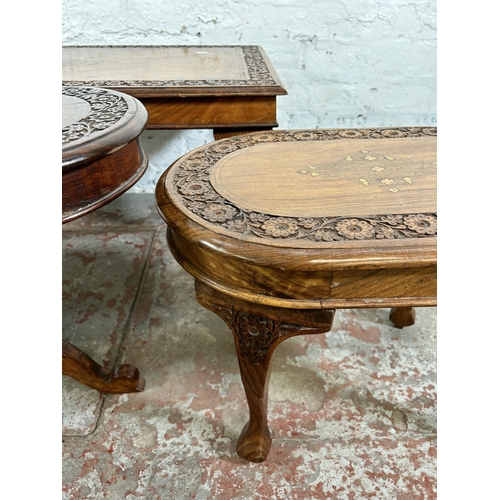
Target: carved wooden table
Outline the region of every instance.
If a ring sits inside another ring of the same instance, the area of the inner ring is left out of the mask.
[[[149,129],[173,129],[206,128],[214,129],[216,138],[226,137],[250,130],[269,129],[278,126],[276,119],[276,97],[287,93],[263,49],[257,46],[64,46],[63,51],[63,85],[88,85],[112,89],[129,94],[141,100],[149,114]]]
[[[119,196],[137,182],[146,170],[149,161],[139,141],[139,136],[146,127],[148,116],[144,106],[134,98],[118,92],[90,87],[62,87],[62,224],[70,222],[103,206]],[[126,364],[121,365],[114,372],[104,368],[79,349],[63,340],[62,345],[63,359],[63,373],[99,391],[115,393],[141,392],[145,384],[136,367]]]
[[[250,418],[237,443],[237,452],[243,458],[256,462],[264,461],[272,444],[267,421],[267,397],[272,355],[278,344],[290,336],[327,332],[331,329],[335,308],[392,307],[391,318],[400,328],[413,322],[413,306],[436,306],[436,134],[435,128],[392,129],[275,131],[225,139],[196,149],[178,160],[163,174],[157,185],[156,196],[159,212],[168,225],[167,236],[170,248],[177,261],[195,277],[197,301],[224,319],[234,335],[241,375],[249,406]]]

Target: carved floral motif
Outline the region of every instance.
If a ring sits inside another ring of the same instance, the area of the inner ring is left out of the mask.
[[[62,94],[68,96],[79,98],[87,102],[90,106],[91,112],[84,118],[63,128],[62,131],[62,145],[64,146],[88,136],[97,131],[105,130],[119,121],[125,114],[128,110],[128,103],[123,97],[107,90],[94,88],[78,87],[62,87]]]
[[[245,362],[255,365],[258,365],[264,361],[270,348],[282,337],[302,330],[302,326],[293,324],[285,323],[275,320],[261,317],[239,311],[232,312],[228,309],[219,306],[215,306],[217,312],[227,323],[238,339],[238,345],[241,356]]]
[[[400,137],[437,136],[437,128],[417,128],[332,130],[291,131],[277,131],[270,133],[251,134],[223,140],[207,146],[190,155],[178,165],[173,180],[174,186],[185,207],[195,215],[229,231],[260,238],[283,239],[298,239],[321,242],[356,240],[416,238],[436,236],[437,232],[437,213],[386,215],[376,215],[365,217],[313,217],[309,218],[291,217],[279,217],[242,209],[219,195],[212,186],[209,179],[210,169],[214,165],[229,152],[249,147],[264,142],[275,142],[318,141],[350,138],[357,139],[370,139]],[[384,184],[391,190],[392,184],[388,178]],[[411,184],[412,178],[405,178],[404,182]],[[393,160],[388,155],[386,160]]]

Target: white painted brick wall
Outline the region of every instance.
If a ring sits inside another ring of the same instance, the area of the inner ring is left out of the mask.
[[[207,2],[188,0],[177,2],[162,0],[62,0],[63,44],[152,45],[255,44],[263,47],[276,69],[289,95],[278,98],[278,121],[281,129],[298,128],[436,125],[436,0],[318,0],[311,2],[300,0],[214,0]],[[146,131],[141,138],[151,161],[148,172],[132,190],[138,192],[152,192],[159,175],[177,158],[192,149],[213,140],[213,132],[205,130],[185,131]]]

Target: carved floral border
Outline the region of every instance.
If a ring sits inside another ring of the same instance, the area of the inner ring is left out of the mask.
[[[189,155],[177,165],[173,178],[173,184],[175,191],[188,211],[210,223],[240,236],[250,236],[275,240],[301,240],[317,242],[417,238],[435,237],[437,233],[437,213],[418,213],[375,215],[364,217],[279,217],[268,214],[242,209],[219,195],[210,182],[210,170],[218,161],[231,152],[267,142],[282,142],[315,141],[342,139],[365,139],[436,136],[438,129],[429,127],[410,128],[314,130],[300,131],[278,131],[235,137],[210,144]]]
[[[63,85],[79,86],[82,85],[102,87],[117,87],[121,86],[138,87],[164,87],[168,86],[179,87],[234,86],[263,86],[267,85],[274,86],[279,85],[270,72],[268,67],[258,46],[236,46],[242,49],[250,78],[247,80],[222,80],[218,79],[190,80],[175,79],[171,80],[102,80],[88,81],[64,81]],[[92,48],[109,48],[109,46],[92,46]],[[129,46],[112,46],[118,48],[133,48]],[[169,46],[169,48],[182,48],[186,46]],[[203,46],[203,48],[215,47],[220,48],[219,46]],[[146,49],[149,46],[139,46]]]
[[[62,145],[64,146],[80,140],[98,131],[105,130],[121,120],[128,110],[129,106],[125,98],[108,90],[92,88],[72,87],[62,87],[62,94],[68,96],[79,98],[85,101],[90,105],[91,111],[88,116],[62,129]]]

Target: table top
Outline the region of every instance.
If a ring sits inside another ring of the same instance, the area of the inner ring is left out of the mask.
[[[331,309],[353,307],[436,306],[436,273],[437,263],[436,152],[437,132],[435,128],[364,129],[281,130],[243,135],[205,145],[183,156],[161,175],[156,188],[158,211],[168,225],[167,233],[170,250],[178,262],[201,283],[225,295],[251,303],[289,309]]]
[[[276,72],[264,50],[258,46],[243,45],[241,46],[63,46],[62,51],[63,66],[62,71],[63,85],[77,86],[82,85],[109,88],[128,93],[138,98],[157,97],[232,95],[260,95],[274,96],[287,94]]]
[[[125,94],[107,89],[102,89],[91,87],[66,87],[62,86],[62,160],[63,170],[73,168],[77,165],[105,155],[112,151],[129,143],[137,138],[147,125],[147,113],[143,105],[135,99]]]
[[[106,204],[127,190],[141,178],[147,168],[148,160],[139,142],[139,136],[147,125],[148,115],[143,105],[135,98],[115,91],[91,87],[62,87],[62,218],[65,223],[82,216]]]
[[[436,147],[437,133],[436,128],[407,128],[403,129],[319,130],[275,131],[236,137],[203,146],[182,157],[170,168],[158,187],[183,217],[201,225],[212,233],[256,244],[284,248],[337,248],[357,246],[382,246],[435,244],[437,229],[436,175],[437,167]]]

